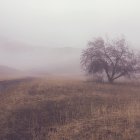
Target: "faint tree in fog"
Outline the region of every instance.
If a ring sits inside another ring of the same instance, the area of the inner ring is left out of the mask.
[[[88,43],[88,47],[84,50],[83,51],[81,57],[81,63],[82,67],[87,73],[91,75],[96,74],[105,74],[109,82],[112,83],[117,79],[124,76],[125,77],[130,77],[134,74],[138,72],[140,70],[139,63],[140,62],[138,57],[134,51],[129,49],[129,48],[128,44],[124,38],[112,40],[105,40],[102,38],[97,38]]]

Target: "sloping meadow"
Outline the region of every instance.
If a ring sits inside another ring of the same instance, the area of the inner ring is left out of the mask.
[[[3,89],[0,94],[0,139],[3,140],[122,140],[139,140],[140,138],[140,90],[139,83],[120,83],[112,85],[106,84],[100,84],[96,83],[72,80],[52,80],[32,79],[32,80],[15,83],[14,85],[10,85],[9,88]]]

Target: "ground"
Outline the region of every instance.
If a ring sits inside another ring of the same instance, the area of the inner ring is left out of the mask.
[[[5,81],[0,82],[0,140],[140,140],[140,82],[129,82],[117,83],[112,85],[105,83],[100,83],[88,82],[84,80],[61,79],[49,78],[42,79],[36,78],[26,78],[22,79]]]

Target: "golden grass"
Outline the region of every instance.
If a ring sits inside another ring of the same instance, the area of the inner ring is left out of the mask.
[[[47,79],[35,79],[24,82],[14,84],[9,86],[1,91],[0,96],[0,139],[3,140],[140,140],[140,83],[136,82],[130,83],[119,83],[112,85],[87,82],[79,80],[73,80],[57,78],[49,78]]]

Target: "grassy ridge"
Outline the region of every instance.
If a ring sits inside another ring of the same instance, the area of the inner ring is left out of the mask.
[[[139,83],[125,83],[112,85],[104,84],[90,83],[81,81],[71,80],[48,80],[34,79],[32,80],[19,82],[12,85],[10,80],[10,86],[2,90],[0,94],[0,139],[3,140],[139,140],[140,138],[140,88]]]

